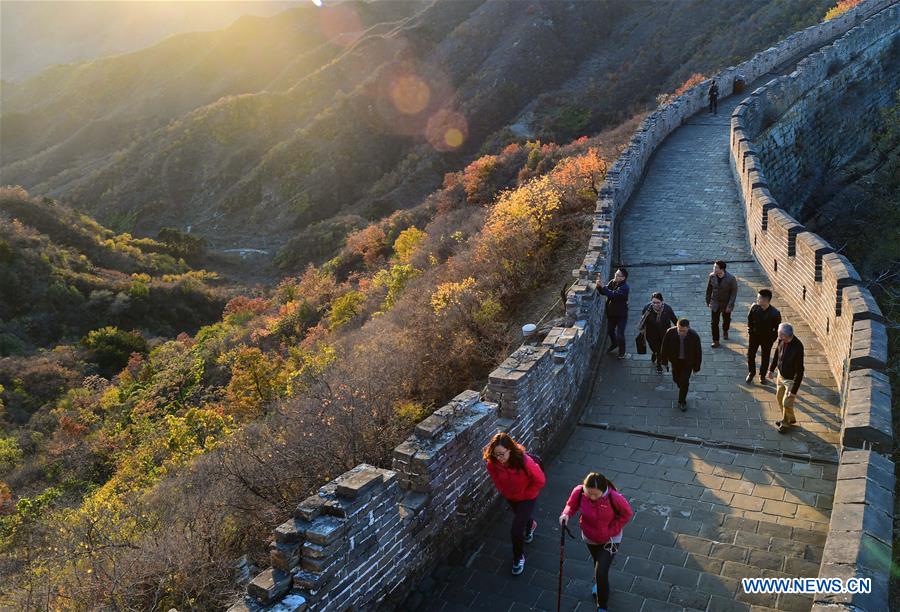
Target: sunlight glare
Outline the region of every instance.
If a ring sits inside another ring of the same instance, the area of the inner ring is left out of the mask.
[[[422,111],[427,107],[430,100],[431,92],[429,86],[421,79],[414,75],[409,74],[401,76],[393,83],[390,93],[393,102],[396,108],[401,112],[408,115],[416,114]]]

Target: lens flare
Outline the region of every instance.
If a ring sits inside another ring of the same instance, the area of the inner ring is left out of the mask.
[[[391,88],[390,93],[391,98],[396,108],[402,113],[409,115],[413,115],[421,112],[427,107],[430,100],[431,92],[428,84],[418,77],[414,75],[403,75],[396,79]]]
[[[468,125],[464,116],[458,112],[442,109],[430,117],[426,130],[427,139],[434,148],[439,151],[452,151],[457,149],[465,143],[468,135]]]
[[[455,127],[447,129],[444,135],[444,141],[450,148],[457,148],[463,144],[464,138],[462,131]]]

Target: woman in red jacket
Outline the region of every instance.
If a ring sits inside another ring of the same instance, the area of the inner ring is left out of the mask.
[[[499,492],[507,501],[514,514],[511,532],[513,555],[512,575],[520,575],[525,569],[524,542],[531,542],[537,525],[532,516],[538,496],[545,483],[545,477],[541,469],[531,456],[526,453],[524,447],[515,442],[508,434],[502,432],[495,435],[485,449],[483,454],[489,474]]]
[[[612,482],[599,473],[590,472],[582,483],[574,488],[559,519],[561,525],[566,525],[569,519],[579,512],[581,513],[580,524],[583,539],[587,545],[595,564],[595,581],[593,592],[600,612],[606,611],[610,589],[609,584],[609,570],[622,538],[622,530],[634,513],[626,499],[618,492]]]

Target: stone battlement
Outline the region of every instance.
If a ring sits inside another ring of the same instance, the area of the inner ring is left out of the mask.
[[[797,309],[824,347],[828,363],[842,391],[842,450],[829,531],[819,577],[867,576],[873,579],[872,595],[821,596],[813,610],[887,610],[892,537],[894,465],[887,457],[892,448],[891,391],[886,373],[887,337],[883,315],[851,263],[819,236],[808,231],[787,212],[772,192],[798,197],[803,192],[797,188],[807,164],[821,165],[826,157],[833,160],[840,145],[851,148],[840,125],[828,133],[817,119],[817,110],[853,95],[860,82],[880,83],[861,102],[855,120],[863,120],[888,102],[898,79],[896,67],[892,72],[886,60],[895,53],[900,35],[900,5],[894,4],[866,19],[838,40],[803,59],[792,73],[770,81],[739,104],[731,117],[730,151],[732,167],[745,209],[747,229],[752,251],[769,276],[778,297]]]

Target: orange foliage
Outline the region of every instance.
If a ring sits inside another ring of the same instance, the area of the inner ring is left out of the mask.
[[[861,0],[840,0],[835,6],[828,10],[823,20],[824,21],[830,20],[839,16],[853,8],[861,2]]]
[[[227,317],[234,314],[257,315],[266,311],[270,306],[269,300],[262,298],[249,298],[245,296],[237,296],[227,303],[223,312],[223,317]]]
[[[387,245],[387,237],[383,229],[378,225],[372,225],[351,234],[347,237],[346,249],[352,254],[360,256],[367,267],[372,268],[382,259],[386,251]]]
[[[462,181],[466,196],[469,204],[478,205],[486,205],[490,200],[491,195],[489,185],[489,179],[492,173],[497,167],[500,160],[499,156],[493,155],[486,155],[472,162],[464,169]]]
[[[697,85],[707,79],[705,75],[698,73],[694,73],[679,87],[675,90],[674,95],[678,96],[684,93],[693,87]]]
[[[600,185],[607,171],[607,165],[600,155],[598,148],[591,147],[584,154],[565,158],[555,167],[550,176],[552,181],[564,191],[567,201],[576,205],[579,199],[586,199],[591,201],[597,197]]]
[[[59,429],[70,438],[80,438],[88,431],[88,427],[65,415],[61,415],[59,418]]]
[[[14,508],[13,499],[13,494],[11,489],[7,483],[0,481],[0,514],[8,514],[12,512]]]

